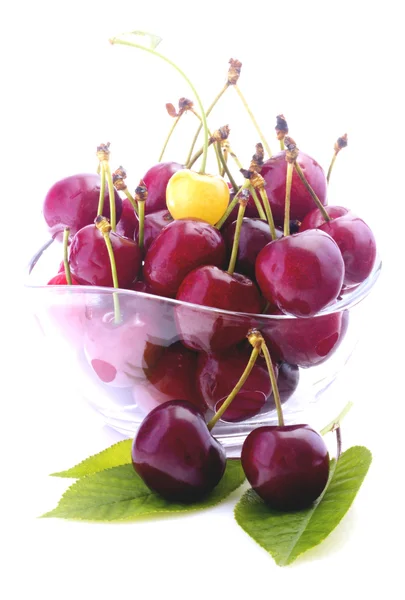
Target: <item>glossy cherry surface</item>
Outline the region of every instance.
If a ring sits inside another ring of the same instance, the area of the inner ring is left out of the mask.
[[[134,235],[135,231],[138,227],[138,219],[132,206],[127,197],[122,200],[122,212],[120,220],[117,224],[116,231],[117,234],[130,239],[134,239]]]
[[[283,225],[284,217],[286,182],[287,162],[285,158],[285,151],[274,155],[264,163],[261,172],[266,182],[265,188],[270,202],[274,219],[276,225]],[[312,158],[303,152],[300,152],[297,161],[301,168],[308,182],[323,205],[327,205],[327,181],[322,167]],[[302,221],[306,215],[315,207],[314,201],[294,169],[292,181],[291,196],[291,206],[290,219]]]
[[[319,208],[315,208],[307,214],[302,221],[299,227],[299,231],[304,231],[310,229],[314,229],[318,228],[326,222]],[[333,219],[345,215],[350,211],[346,208],[341,206],[330,205],[332,206],[326,206],[325,209],[328,215]]]
[[[225,259],[225,243],[219,231],[214,227],[202,221],[187,219],[180,219],[168,224],[160,233],[151,245],[146,253],[143,272],[145,281],[149,284],[156,294],[168,297],[175,298],[181,283],[189,272],[202,265],[210,265],[223,266]]]
[[[242,447],[241,460],[244,471],[249,482],[258,495],[272,508],[282,511],[300,510],[309,507],[320,495],[327,484],[329,473],[329,457],[327,448],[321,436],[306,424],[281,426],[265,426],[254,429],[247,437]]]
[[[164,209],[159,211],[145,215],[144,224],[144,251],[147,251],[152,243],[165,226],[174,221],[167,209]],[[134,236],[135,241],[139,242],[139,222],[137,222],[134,231]]]
[[[143,180],[148,192],[147,200],[145,204],[145,214],[153,213],[160,210],[167,209],[166,202],[166,190],[168,182],[174,173],[185,168],[184,166],[175,162],[161,162],[151,167],[144,175]]]
[[[48,192],[45,198],[43,206],[43,215],[49,231],[52,236],[62,240],[64,228],[70,227],[70,238],[82,228],[93,223],[97,215],[100,190],[100,177],[96,174],[77,174],[65,178],[55,183]],[[117,223],[120,218],[122,210],[122,202],[118,193],[114,190]],[[106,186],[103,216],[110,218],[108,185]]]
[[[244,274],[253,279],[255,278],[255,264],[258,253],[272,240],[268,223],[258,218],[257,219],[245,217],[243,218],[239,242],[237,259],[235,269],[239,273]],[[231,255],[236,225],[236,220],[224,228],[223,235],[227,249],[227,256],[229,261]],[[278,236],[282,237],[282,232],[278,231]]]
[[[205,265],[190,272],[184,279],[179,288],[176,299],[184,302],[236,312],[259,313],[263,306],[262,298],[256,285],[248,277],[235,273],[231,275],[215,266]],[[217,352],[228,348],[244,339],[252,325],[252,321],[249,317],[228,315],[206,310],[200,310],[185,305],[176,307],[176,319],[179,333],[184,344],[192,349]]]
[[[189,402],[181,401],[171,401],[157,407],[146,416],[139,429],[132,445],[132,462],[135,470],[149,488],[169,500],[184,502],[196,501],[212,491],[224,474],[226,463],[225,451],[218,441],[211,435],[201,412]]]
[[[268,244],[258,255],[256,263],[256,279],[263,294],[270,303],[286,313],[298,316],[308,317],[314,315],[328,305],[336,300],[342,287],[344,275],[344,262],[339,248],[334,240],[324,232],[316,229],[284,237]]]
[[[110,259],[105,241],[102,234],[95,225],[88,225],[78,231],[73,238],[69,248],[69,263],[72,273],[80,283],[99,286],[113,287],[113,282]],[[141,267],[141,252],[137,243],[125,237],[120,236],[111,231],[109,235],[113,249],[120,288],[128,288],[135,280]]]
[[[197,378],[197,387],[200,395],[206,405],[214,411],[218,410],[235,386],[243,373],[250,357],[251,348],[245,349],[234,349],[228,353],[216,354],[200,354],[198,359]],[[226,421],[233,422],[242,421],[259,413],[266,401],[272,393],[272,389],[266,365],[257,360],[249,376],[239,392],[221,418]]]
[[[360,218],[350,212],[345,215],[334,219],[320,226],[321,230],[329,234],[336,242],[342,254],[345,267],[344,285],[348,287],[354,286],[365,280],[370,274],[373,268],[376,257],[376,243],[374,235],[369,226]]]

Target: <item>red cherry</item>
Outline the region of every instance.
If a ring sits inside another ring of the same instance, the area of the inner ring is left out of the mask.
[[[176,343],[164,350],[156,365],[152,369],[148,369],[144,379],[136,381],[133,388],[134,399],[138,406],[146,412],[165,402],[172,400],[186,400],[197,406],[203,413],[207,409],[196,391],[196,375],[198,355],[184,347],[181,343]]]
[[[65,272],[60,272],[55,276],[48,281],[47,285],[68,285]],[[76,279],[72,277],[71,280],[72,285],[79,285],[79,283]]]
[[[198,358],[197,383],[199,394],[209,408],[216,412],[231,392],[240,378],[249,360],[250,349],[238,348],[224,354],[209,354],[201,353]],[[258,414],[272,393],[272,388],[266,366],[257,360],[248,378],[221,418],[222,420],[230,422],[239,422]]]
[[[302,221],[301,225],[299,227],[300,232],[310,229],[314,229],[318,228],[326,222],[319,208],[315,208],[307,214]],[[331,219],[334,219],[348,213],[349,209],[339,206],[326,206],[325,210]]]
[[[376,255],[376,242],[372,231],[368,225],[361,219],[349,211],[347,214],[327,222],[320,226],[321,230],[329,234],[336,242],[342,254],[345,267],[344,285],[347,287],[355,286],[365,280],[370,274],[374,266]]]
[[[143,178],[144,183],[148,191],[148,196],[147,201],[145,204],[145,214],[147,214],[165,209],[167,210],[166,201],[166,191],[167,183],[174,173],[185,168],[183,165],[175,162],[163,162],[155,165],[147,171]]]
[[[137,433],[132,446],[132,462],[135,470],[149,488],[170,500],[185,502],[195,501],[206,495],[218,484],[224,473],[226,464],[226,457],[224,449],[209,431],[203,416],[197,408],[188,402],[180,401],[171,401],[157,407],[146,416]]]
[[[130,239],[134,239],[135,228],[138,228],[138,219],[136,215],[132,205],[128,198],[124,198],[122,201],[122,212],[121,217],[116,227],[116,232],[117,234]]]
[[[55,183],[48,192],[45,198],[43,206],[43,215],[51,235],[61,240],[65,228],[69,227],[71,237],[82,228],[93,223],[97,215],[100,190],[100,177],[96,174],[78,174],[63,179]],[[117,223],[122,213],[122,202],[119,194],[114,191]],[[104,216],[110,218],[108,186],[106,186],[104,201]]]
[[[195,269],[185,277],[178,291],[176,299],[186,303],[196,304],[228,311],[248,313],[259,313],[262,307],[262,301],[257,287],[251,280],[244,276],[236,273],[232,275],[214,266],[207,265]],[[189,348],[209,352],[218,352],[226,349],[243,340],[252,326],[252,320],[244,315],[239,316],[190,307],[184,305],[176,307],[176,322],[183,343]]]
[[[284,221],[284,215],[286,183],[287,162],[285,158],[285,150],[273,156],[264,162],[261,173],[266,182],[265,188],[268,196],[272,211],[274,220],[276,225],[282,226]],[[323,205],[327,205],[327,182],[323,169],[313,158],[300,151],[297,161],[303,172],[308,182]],[[314,201],[294,169],[292,180],[290,219],[302,221],[304,218],[315,206]]]
[[[274,306],[289,314],[308,317],[314,315],[337,299],[342,286],[344,275],[344,264],[341,253],[335,241],[321,230],[317,229],[287,236],[269,243],[258,255],[256,263],[256,279],[261,290],[266,299]]]
[[[146,215],[144,221],[144,251],[146,252],[159,233],[170,223],[173,222],[173,218],[167,209],[158,211]],[[139,221],[137,221],[133,237],[139,243]]]
[[[95,225],[88,225],[78,231],[73,238],[69,248],[69,262],[72,273],[80,283],[99,286],[112,287],[113,281],[110,261],[105,241],[102,234]],[[119,287],[128,288],[136,278],[141,265],[141,252],[136,242],[127,238],[118,235],[110,231],[110,238],[113,249],[116,265]]]
[[[151,245],[145,257],[144,268],[144,279],[158,295],[175,298],[180,285],[188,273],[199,266],[207,264],[222,266],[225,260],[225,243],[219,231],[214,227],[205,222],[189,219],[180,219],[168,224],[160,233]]]
[[[249,482],[254,490],[270,507],[282,511],[299,510],[309,507],[320,495],[326,486],[329,475],[329,457],[327,448],[321,436],[307,425],[298,424],[286,426],[268,426],[255,428],[247,437],[242,447],[241,460],[244,471]]]

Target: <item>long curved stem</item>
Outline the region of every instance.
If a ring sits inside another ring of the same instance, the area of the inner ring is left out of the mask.
[[[104,163],[105,162],[101,161],[99,166],[100,172],[100,190],[98,207],[97,211],[97,215],[102,215],[103,213],[104,207],[105,185],[105,170]]]
[[[204,132],[204,149],[201,167],[199,172],[204,175],[207,161],[208,141],[208,128],[206,114],[202,102],[198,93],[191,81],[183,71],[172,61],[163,55],[152,49],[136,43],[120,39],[115,37],[109,40],[111,44],[118,44],[137,48],[145,51],[161,59],[171,65],[185,80],[190,87],[198,103],[202,120]]]
[[[234,87],[238,94],[243,104],[251,119],[253,124],[269,157],[273,156],[270,148],[252,112],[238,85],[236,84],[232,87]]]
[[[313,189],[307,180],[300,166],[297,161],[294,164],[295,169],[305,187],[310,194],[316,205],[326,222],[331,221],[330,217]]]
[[[158,159],[158,162],[161,162],[165,151],[171,137],[183,113],[180,113],[175,119],[170,129],[163,146]]]
[[[270,204],[265,188],[260,188],[260,194],[263,204],[265,210],[266,216],[270,231],[271,236],[273,241],[277,239],[276,231],[275,227],[274,220]]]
[[[105,173],[107,181],[109,194],[110,216],[110,222],[112,231],[115,232],[116,230],[116,217],[115,194],[115,189],[113,183],[111,171],[110,166],[108,161],[104,161],[104,165]]]
[[[231,173],[223,155],[221,144],[220,142],[216,142],[217,145],[218,155],[223,168],[228,177],[231,184],[235,193],[237,193],[239,188],[238,187]]]
[[[261,348],[265,359],[272,387],[273,394],[277,412],[279,426],[284,426],[284,419],[282,410],[280,397],[277,383],[277,379],[275,374],[274,367],[272,362],[271,357],[266,344],[263,339]]]
[[[233,275],[235,269],[238,252],[239,246],[240,235],[246,206],[246,201],[240,201],[237,219],[234,236],[230,260],[227,272],[231,275]]]
[[[329,185],[329,182],[332,170],[337,157],[337,153],[335,152],[333,156],[328,170],[327,177],[327,182]]]

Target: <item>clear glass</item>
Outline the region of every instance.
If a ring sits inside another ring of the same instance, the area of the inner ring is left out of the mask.
[[[28,305],[47,340],[50,353],[57,356],[61,368],[68,365],[70,382],[74,381],[80,393],[111,427],[130,437],[134,435],[146,413],[156,405],[192,388],[193,400],[201,404],[199,387],[194,384],[204,378],[215,377],[204,362],[207,355],[219,356],[222,361],[237,348],[247,358],[251,350],[245,336],[253,326],[261,331],[266,340],[274,362],[300,365],[294,371],[299,380],[295,391],[282,403],[286,423],[308,422],[315,413],[320,428],[341,411],[345,403],[344,398],[331,392],[331,386],[353,353],[364,326],[363,302],[377,281],[381,268],[381,261],[378,256],[370,277],[356,288],[344,294],[338,302],[311,318],[299,318],[282,315],[235,313],[186,303],[134,291],[87,286],[49,286],[45,284],[55,273],[55,266],[61,262],[61,244],[48,241],[30,261],[26,286]],[[214,426],[213,433],[224,445],[229,456],[237,456],[245,437],[254,427],[278,423],[272,395],[267,397],[261,388],[252,391],[258,401],[256,414],[244,420],[231,421],[222,419]],[[225,395],[231,392],[233,385],[227,386],[235,374],[222,367],[219,384],[218,379],[211,385],[227,389]],[[119,305],[121,321],[117,324],[114,314],[114,293]],[[176,355],[188,354],[180,369],[173,369],[179,363]],[[213,415],[210,408],[206,413],[207,421]],[[168,352],[172,358],[166,363]],[[243,400],[243,390],[238,401]]]

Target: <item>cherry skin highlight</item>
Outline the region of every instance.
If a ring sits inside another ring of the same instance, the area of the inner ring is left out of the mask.
[[[224,474],[226,463],[225,451],[219,442],[211,435],[202,414],[193,404],[183,401],[170,401],[155,408],[146,416],[139,429],[132,445],[132,462],[134,469],[150,489],[171,501],[192,502],[201,499],[215,488]]]
[[[100,190],[100,176],[96,174],[77,174],[65,178],[55,183],[48,192],[45,198],[43,206],[43,215],[51,236],[62,240],[64,228],[70,228],[70,238],[82,228],[93,223],[97,215]],[[120,218],[122,210],[122,201],[118,193],[114,191],[117,223]],[[103,213],[105,217],[110,218],[108,185],[106,185]]]
[[[300,424],[285,426],[265,426],[254,429],[247,437],[242,447],[241,460],[244,471],[249,482],[254,490],[271,508],[281,511],[301,510],[309,507],[321,494],[326,486],[329,475],[329,457],[326,445],[319,434],[307,425]]]

